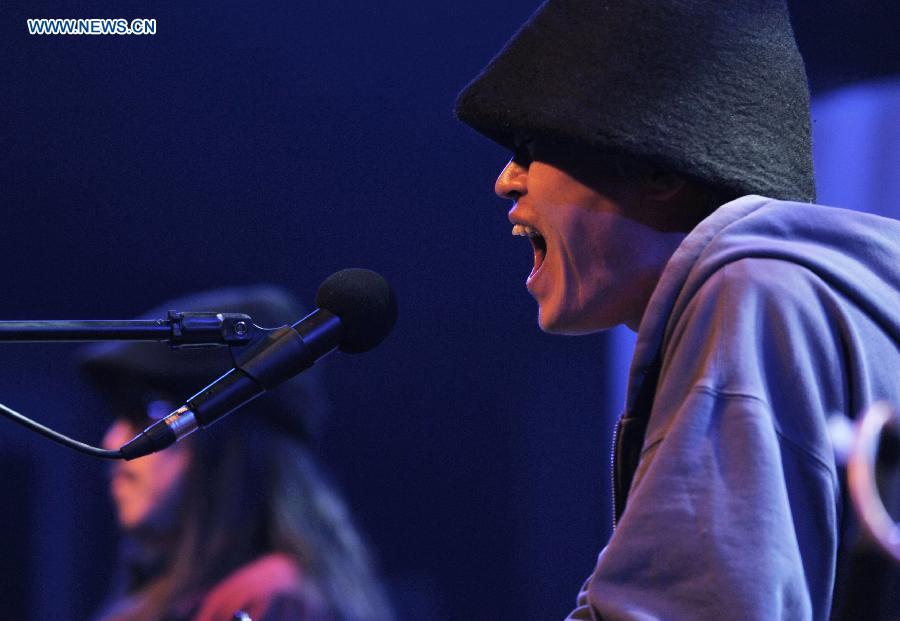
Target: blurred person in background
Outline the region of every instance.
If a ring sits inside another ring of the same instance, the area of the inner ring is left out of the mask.
[[[109,595],[95,618],[105,621],[146,620],[229,620],[245,613],[254,621],[313,619],[383,620],[392,618],[388,600],[377,578],[369,551],[352,523],[345,504],[325,478],[310,449],[325,410],[324,392],[313,369],[250,403],[223,424],[213,426],[161,452],[129,462],[117,462],[111,466],[111,493],[122,535],[118,567]],[[185,399],[234,366],[227,348],[173,349],[158,343],[121,342],[86,347],[79,362],[85,378],[104,396],[112,421],[104,438],[104,447],[118,448],[150,424],[183,404]],[[264,286],[218,290],[171,301],[144,315],[153,318],[166,317],[167,309],[247,313],[258,326],[273,327],[291,323],[304,315],[298,304],[284,290]]]

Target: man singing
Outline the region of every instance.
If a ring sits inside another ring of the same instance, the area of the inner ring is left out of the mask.
[[[513,152],[496,182],[496,193],[511,200],[512,234],[530,239],[535,264],[525,284],[538,304],[538,323],[547,332],[584,335],[624,323],[638,332],[625,411],[616,428],[614,474],[616,528],[580,594],[572,619],[639,620],[757,619],[824,620],[839,606],[834,594],[840,570],[839,551],[850,517],[826,427],[830,415],[854,417],[875,400],[900,401],[900,222],[816,205],[811,156],[807,82],[783,0],[548,0],[458,97],[456,113],[462,121]]]

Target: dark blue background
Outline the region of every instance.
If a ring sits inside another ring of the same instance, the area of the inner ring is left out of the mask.
[[[533,3],[506,1],[306,3],[217,3],[7,2],[0,4],[0,189],[3,292],[0,318],[128,318],[170,297],[213,286],[270,282],[293,289],[309,306],[320,280],[339,268],[362,265],[383,273],[397,290],[402,312],[392,337],[365,356],[332,355],[324,361],[334,409],[320,450],[377,548],[401,618],[457,619],[560,618],[568,612],[609,531],[608,436],[620,393],[607,370],[623,355],[612,350],[609,335],[577,339],[544,336],[535,326],[536,310],[523,285],[532,260],[527,242],[511,239],[505,204],[490,189],[508,155],[452,119],[453,98],[534,9]],[[103,595],[114,550],[103,464],[50,444],[7,422],[1,422],[0,604],[7,617],[36,619],[85,618]],[[887,2],[834,2],[826,10],[810,0],[794,4],[799,41],[816,91],[899,69]],[[4,345],[0,351],[0,402],[87,441],[98,441],[107,422],[75,377],[71,345]],[[32,17],[153,17],[159,33],[148,37],[28,36],[25,19]]]

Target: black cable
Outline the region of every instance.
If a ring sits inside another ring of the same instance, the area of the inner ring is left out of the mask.
[[[109,459],[123,459],[120,450],[107,450],[85,444],[68,437],[32,420],[0,403],[0,414],[7,417],[31,430],[36,432],[56,442],[80,452],[97,457]]]

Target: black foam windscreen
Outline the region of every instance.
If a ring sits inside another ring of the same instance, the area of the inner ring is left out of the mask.
[[[395,294],[386,280],[379,274],[371,270],[359,268],[348,268],[332,274],[320,286],[316,295],[316,305],[339,317],[344,328],[344,336],[339,346],[340,350],[347,353],[360,353],[368,351],[378,345],[392,329],[397,319],[397,304]]]

